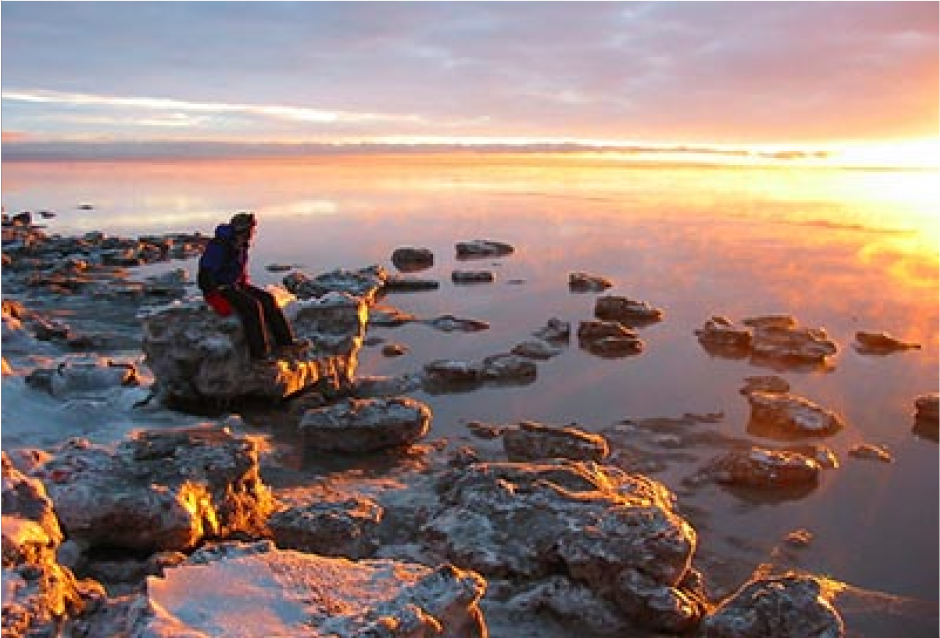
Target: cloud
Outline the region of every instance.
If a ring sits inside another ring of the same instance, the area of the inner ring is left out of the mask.
[[[936,3],[678,3],[658,2],[410,3],[360,2],[260,3],[140,2],[136,3],[11,3],[3,12],[3,124],[40,134],[58,134],[83,123],[75,116],[114,112],[116,121],[140,120],[127,134],[150,128],[218,135],[343,138],[394,135],[432,136],[446,130],[479,136],[730,143],[937,135],[938,15]],[[18,94],[56,98],[46,102],[15,100]],[[119,127],[102,125],[91,133],[112,133]]]
[[[6,100],[74,107],[100,107],[116,109],[157,112],[171,111],[204,113],[210,116],[237,114],[299,122],[311,122],[323,124],[338,122],[371,122],[420,121],[419,117],[412,115],[342,112],[273,104],[244,104],[197,102],[173,99],[146,97],[119,97],[43,90],[33,91],[4,90],[1,97]]]

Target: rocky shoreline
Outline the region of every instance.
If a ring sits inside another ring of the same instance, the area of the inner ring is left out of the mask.
[[[225,415],[195,427],[142,430],[111,446],[75,437],[44,449],[3,449],[3,635],[142,636],[220,635],[228,605],[200,605],[200,599],[263,606],[271,616],[242,627],[247,635],[269,635],[288,625],[294,635],[379,636],[591,635],[838,636],[847,633],[840,604],[846,588],[823,575],[754,565],[747,583],[732,591],[711,571],[713,556],[701,545],[694,508],[682,503],[708,484],[768,494],[799,494],[815,488],[822,472],[837,470],[840,460],[820,441],[845,426],[842,415],[795,394],[779,376],[752,377],[741,390],[752,411],[747,432],[780,442],[772,448],[720,433],[721,414],[624,421],[594,433],[575,424],[475,423],[468,428],[479,444],[452,449],[444,440],[426,440],[434,414],[409,392],[467,392],[486,384],[528,384],[538,376],[538,366],[574,338],[583,349],[604,359],[642,355],[642,328],[667,318],[650,303],[604,293],[611,282],[590,273],[570,273],[570,289],[595,294],[594,318],[574,327],[554,317],[511,349],[472,360],[436,360],[392,379],[357,376],[357,360],[371,325],[396,326],[419,321],[444,332],[486,330],[486,322],[465,316],[412,317],[382,303],[389,290],[435,290],[434,283],[414,276],[435,259],[428,249],[400,247],[390,254],[401,275],[376,266],[311,276],[291,271],[278,291],[297,332],[315,345],[309,356],[251,363],[237,319],[218,317],[188,291],[184,270],[134,282],[127,268],[194,257],[208,238],[187,234],[122,240],[93,233],[75,239],[49,236],[21,215],[3,225],[3,371],[56,400],[126,392],[153,408]],[[739,324],[715,315],[693,335],[713,356],[752,359],[782,369],[827,366],[838,348],[822,328],[801,326],[790,316],[745,317]],[[305,450],[337,455],[339,468],[300,490],[275,485],[262,437],[239,431],[232,408],[260,411],[295,431]],[[938,396],[912,396],[912,428],[937,440]],[[877,332],[859,332],[855,348],[879,356],[918,347]],[[512,255],[512,245],[475,239],[455,246],[460,261]],[[676,492],[649,475],[663,467],[690,467]],[[495,279],[489,271],[460,269],[453,272],[454,283],[485,286]],[[890,463],[890,451],[861,443],[852,456]],[[370,473],[354,470],[356,457],[386,459]],[[107,355],[140,347],[144,360],[122,361]],[[811,542],[811,533],[796,529],[791,545]],[[38,352],[53,364],[23,369]],[[87,352],[84,363],[64,356]],[[132,339],[115,325],[139,331]]]

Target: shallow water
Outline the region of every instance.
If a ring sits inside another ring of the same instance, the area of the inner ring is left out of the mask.
[[[592,317],[595,294],[570,293],[567,274],[582,270],[614,281],[609,293],[646,301],[666,311],[663,322],[638,329],[647,347],[640,356],[603,360],[572,344],[559,356],[538,364],[538,380],[522,387],[487,387],[463,394],[413,395],[433,407],[433,435],[471,443],[465,422],[511,423],[523,419],[602,430],[622,420],[723,412],[724,417],[714,428],[730,436],[745,437],[749,408],[739,391],[745,377],[775,373],[785,377],[794,392],[843,414],[849,426],[823,442],[839,455],[841,468],[824,472],[821,484],[809,493],[790,499],[752,498],[713,487],[695,493],[694,507],[706,512],[699,523],[702,547],[726,548],[745,566],[774,561],[786,533],[803,527],[815,534],[813,543],[791,562],[863,589],[927,602],[933,616],[938,595],[938,460],[936,435],[922,436],[913,430],[914,397],[938,389],[938,180],[935,172],[810,169],[629,166],[590,158],[469,157],[335,158],[284,162],[4,164],[2,187],[6,212],[52,210],[49,231],[67,234],[97,230],[119,235],[211,230],[237,210],[253,209],[262,219],[252,265],[256,283],[279,283],[281,276],[264,270],[269,263],[295,264],[308,274],[380,264],[391,270],[390,253],[399,246],[421,246],[435,252],[435,266],[416,275],[441,281],[438,291],[390,295],[382,301],[423,318],[447,314],[489,321],[491,329],[473,334],[442,333],[420,324],[369,332],[408,347],[406,356],[386,359],[375,346],[363,350],[361,374],[394,374],[416,370],[429,360],[448,357],[478,360],[513,347],[554,316],[576,324]],[[716,313],[734,320],[775,313],[792,314],[803,326],[824,327],[841,348],[829,370],[776,370],[707,354],[692,332]],[[856,330],[884,331],[923,348],[887,356],[862,355],[852,347]],[[477,238],[504,241],[516,247],[514,255],[493,260],[457,261],[454,243]],[[895,458],[892,464],[850,458],[846,452],[858,442],[886,445]],[[488,269],[496,273],[496,283],[457,286],[449,279],[453,269]],[[695,468],[673,465],[656,476],[684,496],[680,480]],[[774,447],[777,442],[751,435],[753,442]]]

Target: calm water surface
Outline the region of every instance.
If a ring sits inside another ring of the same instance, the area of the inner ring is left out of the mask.
[[[926,601],[935,616],[938,593],[938,461],[936,437],[913,432],[914,397],[938,390],[938,182],[936,173],[821,169],[637,167],[583,158],[405,157],[375,159],[337,158],[305,161],[130,164],[4,164],[2,182],[5,211],[53,210],[50,231],[65,234],[98,230],[117,235],[211,230],[237,210],[252,209],[262,218],[252,271],[257,283],[279,283],[281,277],[263,269],[269,263],[294,264],[307,273],[380,264],[391,270],[390,252],[400,246],[422,246],[435,252],[435,266],[419,275],[441,281],[439,291],[388,296],[384,302],[426,318],[446,313],[488,321],[492,329],[475,334],[444,334],[421,324],[370,332],[410,348],[405,356],[388,360],[375,348],[364,349],[362,374],[393,374],[416,370],[426,361],[446,357],[477,359],[510,349],[555,316],[576,324],[592,317],[595,295],[572,294],[566,285],[569,272],[586,271],[614,281],[609,293],[644,300],[665,310],[665,321],[639,330],[647,348],[640,357],[600,359],[572,345],[559,356],[539,364],[537,381],[524,387],[482,389],[466,394],[414,395],[433,407],[433,434],[463,440],[467,420],[508,423],[526,418],[599,430],[625,419],[723,412],[722,432],[745,437],[749,408],[739,390],[746,376],[778,373],[791,384],[792,391],[843,414],[849,427],[824,441],[841,459],[840,469],[826,472],[819,487],[801,498],[755,502],[716,488],[701,496],[711,514],[701,532],[702,544],[735,546],[751,563],[771,562],[783,536],[799,527],[811,530],[816,540],[798,557],[800,566],[865,589]],[[734,320],[773,312],[793,315],[803,326],[824,327],[841,348],[829,371],[774,370],[706,354],[692,332],[717,313]],[[861,355],[852,346],[856,330],[884,331],[922,345],[922,349],[883,357]],[[479,238],[507,241],[517,248],[514,255],[496,260],[457,262],[454,243]],[[847,451],[859,442],[886,445],[895,457],[891,464],[849,458]],[[454,286],[449,277],[456,267],[494,270],[496,284]],[[693,466],[656,476],[678,491]]]

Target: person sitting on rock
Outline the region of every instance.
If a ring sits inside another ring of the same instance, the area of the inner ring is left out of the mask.
[[[251,356],[256,359],[264,359],[273,354],[301,354],[309,343],[296,340],[289,322],[272,294],[251,284],[248,273],[248,251],[254,236],[257,222],[253,213],[241,212],[234,215],[228,224],[221,224],[216,227],[214,238],[209,241],[200,257],[197,282],[208,304],[218,313],[224,316],[234,310],[243,324]],[[276,352],[271,353],[267,333],[269,329],[277,347]]]

